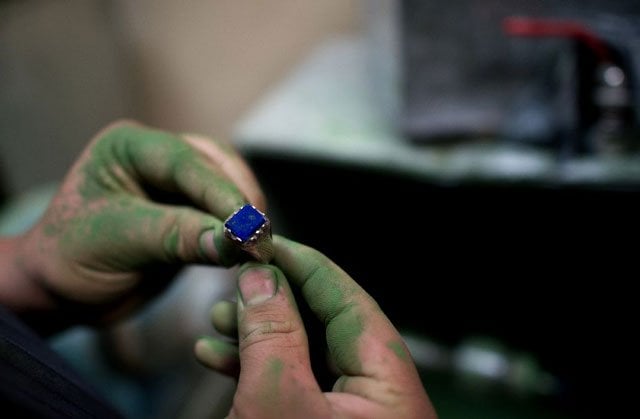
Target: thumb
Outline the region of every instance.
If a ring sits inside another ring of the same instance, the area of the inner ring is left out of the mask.
[[[316,409],[324,404],[324,400],[320,388],[313,375],[310,363],[307,336],[293,296],[283,273],[274,266],[251,263],[244,265],[240,270],[238,285],[238,322],[239,350],[241,369],[232,416],[265,417],[282,417],[293,408]]]
[[[193,208],[165,205],[138,199],[131,199],[123,202],[108,203],[106,207],[79,221],[74,231],[92,233],[83,235],[91,240],[87,245],[72,249],[74,256],[83,255],[90,260],[97,259],[91,255],[98,249],[110,249],[111,263],[133,270],[152,262],[182,263],[211,262],[228,267],[241,258],[240,252],[232,242],[224,237],[224,225],[218,218]]]

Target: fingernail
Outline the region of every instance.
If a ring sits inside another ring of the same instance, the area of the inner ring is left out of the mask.
[[[276,283],[276,279],[274,273],[271,269],[263,267],[258,267],[254,268],[249,268],[243,271],[240,275],[238,284],[241,298],[244,305],[249,306],[260,304],[274,296],[277,288]]]
[[[206,230],[200,235],[199,242],[200,248],[203,253],[208,260],[216,261],[216,263],[219,259],[218,252],[215,243],[215,228],[213,229]]]
[[[204,259],[215,263],[221,266],[230,267],[238,263],[243,254],[239,247],[229,239],[224,236],[222,225],[205,230],[200,234],[199,241],[200,251]]]

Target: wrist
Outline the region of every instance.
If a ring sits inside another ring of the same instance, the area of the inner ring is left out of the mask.
[[[45,284],[45,275],[40,271],[38,253],[31,243],[31,237],[28,232],[26,235],[11,237],[0,237],[0,303],[18,315],[21,319],[38,333],[47,336],[56,333],[68,327],[78,316],[70,310],[65,308]]]
[[[28,251],[28,237],[24,235],[0,238],[0,303],[18,314],[34,311],[44,311],[54,308],[55,302],[43,285],[37,273],[35,251]]]

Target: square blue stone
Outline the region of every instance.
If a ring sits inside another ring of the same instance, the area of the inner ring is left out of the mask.
[[[243,242],[247,241],[266,221],[266,218],[258,211],[250,205],[248,204],[243,207],[225,223],[225,227],[229,229],[234,236],[238,237]]]

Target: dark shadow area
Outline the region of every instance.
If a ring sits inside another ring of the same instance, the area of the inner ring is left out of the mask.
[[[0,160],[0,206],[4,205],[7,200],[8,196],[7,189],[5,182],[5,176],[3,167],[4,167],[2,164],[2,160]]]
[[[623,407],[625,394],[618,377],[636,363],[629,353],[632,305],[631,281],[639,204],[634,190],[558,188],[512,185],[440,185],[395,175],[315,162],[250,155],[250,161],[268,196],[275,234],[284,234],[321,250],[349,272],[377,301],[397,327],[452,346],[470,336],[493,336],[512,348],[531,353],[560,381],[557,393],[539,402],[563,417],[599,416],[604,411]],[[445,392],[448,377],[427,374],[424,379],[436,406],[458,396]],[[465,406],[491,406],[491,398],[465,400]],[[531,417],[537,410],[529,411],[512,401],[522,414],[514,417]]]

